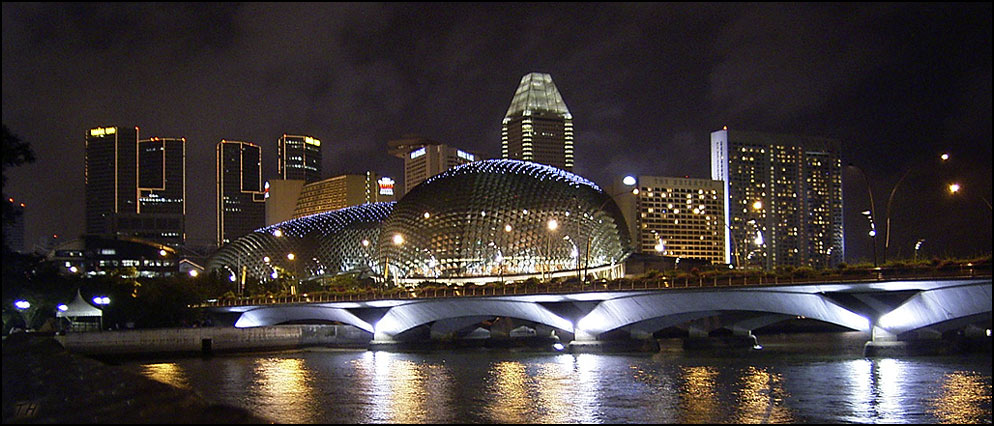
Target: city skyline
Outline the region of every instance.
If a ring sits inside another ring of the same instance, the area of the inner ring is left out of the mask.
[[[990,251],[990,211],[980,199],[991,200],[990,5],[603,5],[386,5],[53,5],[3,4],[3,122],[34,149],[38,161],[9,170],[5,194],[27,204],[25,238],[29,247],[41,236],[58,233],[71,240],[83,232],[83,133],[97,125],[140,126],[144,135],[170,135],[187,138],[187,230],[190,241],[213,239],[215,146],[222,139],[250,141],[263,148],[263,179],[276,178],[276,141],[283,133],[312,135],[322,141],[324,177],[369,171],[403,180],[403,162],[389,155],[387,142],[412,133],[499,159],[501,122],[518,80],[530,72],[550,73],[574,115],[576,172],[603,186],[625,174],[708,178],[709,134],[722,128],[840,139],[843,164],[855,163],[872,181],[879,228],[890,190],[905,172],[948,150],[956,164],[940,176],[926,167],[909,173],[893,199],[891,257],[909,257],[915,240],[925,238],[923,253],[963,255]],[[871,251],[861,210],[870,208],[862,175],[843,169],[847,261],[869,260]],[[961,178],[961,199],[943,194],[940,179]],[[272,31],[289,23],[306,30],[294,40]]]

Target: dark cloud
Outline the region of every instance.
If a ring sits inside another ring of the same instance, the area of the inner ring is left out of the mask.
[[[499,155],[500,124],[520,77],[531,71],[550,72],[575,119],[578,172],[602,184],[622,173],[709,177],[709,132],[723,127],[839,138],[846,148],[846,161],[857,163],[870,175],[879,205],[904,171],[947,147],[961,153],[955,170],[923,169],[910,174],[896,196],[891,246],[906,247],[928,232],[933,253],[990,251],[990,213],[979,197],[991,198],[991,5],[899,4],[399,4],[249,3],[195,4],[3,4],[3,121],[34,148],[39,162],[12,170],[7,192],[28,202],[28,242],[49,233],[75,235],[83,230],[83,132],[94,125],[139,125],[144,136],[186,136],[191,237],[207,240],[214,236],[214,145],[222,138],[252,141],[264,146],[265,172],[275,173],[275,139],[284,132],[311,133],[325,141],[325,175],[373,170],[400,178],[401,161],[386,154],[385,141],[412,132],[492,156]],[[857,212],[868,205],[860,176],[846,172],[847,258],[869,258],[864,221]],[[974,204],[942,195],[939,178],[968,180]]]

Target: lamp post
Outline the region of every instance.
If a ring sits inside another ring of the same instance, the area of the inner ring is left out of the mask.
[[[103,331],[103,315],[104,307],[111,302],[109,297],[103,296],[97,296],[92,299],[93,303],[97,305],[101,311],[100,322],[100,331]]]
[[[875,240],[876,233],[875,226],[872,213],[869,209],[865,211],[861,212],[868,219],[870,226],[870,230],[868,234],[871,238],[872,243],[873,247],[873,259],[874,267],[877,267],[877,256]]]
[[[894,197],[898,188],[912,170],[917,169],[921,164],[921,162],[916,162],[911,165],[908,168],[891,190],[886,207],[885,214],[885,242],[882,259],[885,264],[887,261],[887,253],[889,248],[890,234],[890,229],[891,207]],[[948,153],[944,153],[939,156],[941,162],[948,161],[950,157]]]
[[[548,245],[547,246],[546,269],[549,281],[552,278],[551,269],[552,256],[551,247],[552,234],[555,233],[558,228],[558,221],[555,219],[549,219],[547,223],[547,228],[549,232],[547,236]],[[545,276],[542,281],[546,280]]]
[[[919,251],[925,239],[919,239],[916,243],[914,247],[914,254],[915,252],[914,259],[915,263],[917,263]]]
[[[959,183],[952,183],[947,185],[947,189],[950,194],[955,195],[960,193],[963,188]],[[992,208],[991,202],[982,196],[977,196],[985,203],[989,210],[993,209]]]
[[[16,300],[13,304],[15,308],[21,316],[24,323],[24,328],[26,332],[30,327],[30,319],[31,315],[29,311],[30,311],[32,306],[30,302],[21,298],[20,300]]]
[[[636,176],[628,175],[622,179],[622,185],[629,187],[635,187],[631,189],[626,189],[610,195],[594,210],[594,214],[604,208],[608,202],[614,201],[614,197],[629,193],[633,195],[639,195]],[[586,276],[586,270],[589,265],[590,246],[590,242],[592,236],[588,236],[585,240],[585,253],[583,265],[584,270],[581,279],[581,286],[585,284]],[[581,217],[577,217],[578,222]],[[579,225],[578,227],[578,234],[579,232]]]

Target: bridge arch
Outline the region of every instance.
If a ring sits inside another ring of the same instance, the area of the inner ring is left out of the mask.
[[[892,333],[898,334],[957,320],[978,317],[992,312],[992,283],[988,281],[922,291],[915,295],[893,310],[879,318],[878,325]]]
[[[539,304],[534,302],[497,299],[462,300],[433,300],[417,301],[392,307],[374,326],[374,341],[391,341],[392,337],[416,327],[440,320],[468,317],[497,316],[521,319],[572,332],[574,327],[572,322],[555,314]]]
[[[640,294],[603,301],[576,324],[577,337],[595,339],[600,335],[619,328],[637,324],[642,328],[648,326],[661,328],[701,317],[733,311],[743,311],[806,317],[861,331],[870,331],[869,320],[846,309],[821,295],[783,291],[747,291],[722,289],[722,291],[700,291]]]
[[[309,306],[291,305],[289,306],[277,306],[261,307],[243,312],[234,325],[239,328],[274,325],[294,321],[316,320],[335,321],[351,325],[371,333],[373,332],[373,326],[345,309],[325,306]]]

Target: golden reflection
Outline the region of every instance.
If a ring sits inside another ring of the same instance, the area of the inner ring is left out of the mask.
[[[360,363],[373,361],[371,378],[373,383],[372,398],[374,409],[371,421],[394,423],[446,423],[454,421],[455,413],[445,407],[452,407],[452,379],[447,367],[443,365],[432,364],[427,362],[417,363],[404,359],[399,355],[386,352],[375,352]],[[363,370],[370,371],[364,365]]]
[[[716,386],[717,370],[711,367],[682,367],[683,385],[680,390],[681,400],[680,404],[682,417],[679,423],[714,423],[718,418],[718,403]]]
[[[991,386],[990,379],[973,372],[956,372],[944,375],[942,386],[935,398],[930,401],[934,406],[930,411],[940,423],[953,424],[980,423],[990,423]]]
[[[748,367],[743,373],[740,382],[741,387],[736,393],[738,403],[735,423],[792,423],[793,421],[790,411],[784,405],[785,401],[790,395],[783,389],[783,378],[777,374],[770,373],[765,369],[758,369],[754,367]]]
[[[142,365],[141,370],[141,374],[151,379],[180,388],[186,389],[190,388],[187,378],[181,368],[175,363],[158,363]]]
[[[577,376],[574,371],[574,363],[569,355],[555,359],[561,362],[534,364],[534,375],[531,375],[524,364],[514,361],[498,362],[491,367],[488,379],[488,394],[495,395],[487,403],[488,420],[498,423],[558,423],[593,422],[595,415],[593,407],[596,401],[590,401],[589,395],[583,395],[583,389],[591,389],[577,383]]]
[[[268,418],[277,418],[286,423],[309,423],[315,421],[319,413],[315,412],[316,408],[313,398],[317,391],[313,387],[311,383],[311,370],[305,364],[305,360],[290,358],[260,358],[256,363],[254,372],[256,377],[255,390],[251,395],[254,397],[253,406],[258,407],[261,413]]]

